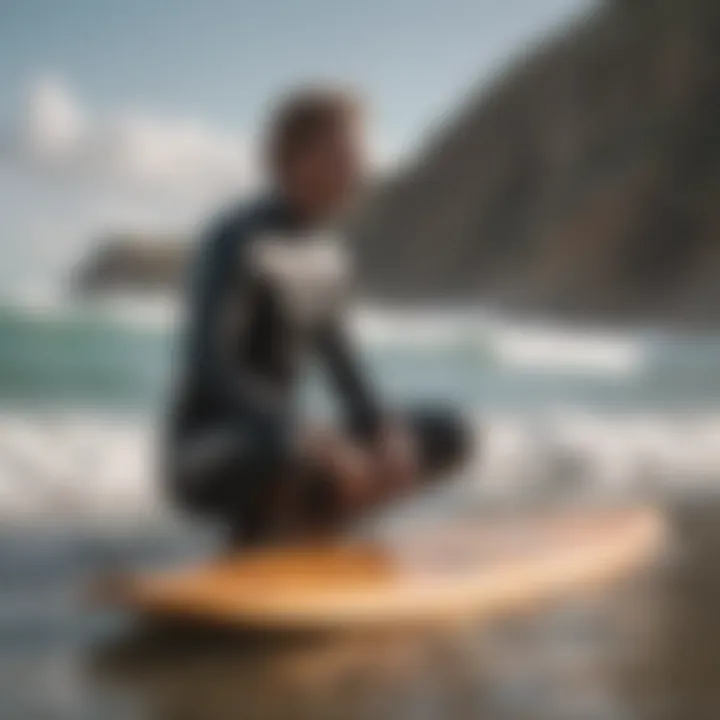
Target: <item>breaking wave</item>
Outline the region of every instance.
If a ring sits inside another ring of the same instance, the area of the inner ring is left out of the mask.
[[[419,311],[403,312],[388,310],[366,311],[358,314],[357,325],[359,335],[375,346],[388,347],[409,347],[419,350],[443,352],[461,350],[475,354],[479,363],[502,365],[510,369],[543,372],[619,376],[634,374],[642,371],[648,361],[649,339],[643,333],[633,332],[620,333],[536,323],[523,323],[495,317],[475,311]]]
[[[716,492],[720,479],[720,337],[664,334],[643,329],[612,331],[509,320],[471,308],[404,311],[390,308],[365,307],[355,314],[356,327],[380,383],[390,399],[401,403],[438,398],[456,404],[476,417],[479,456],[458,486],[483,502],[493,499],[513,501],[574,497],[599,498],[644,493]],[[157,416],[167,392],[175,320],[166,307],[163,322],[151,321],[139,305],[114,307],[108,315],[105,308],[46,307],[34,302],[0,308],[0,519],[20,521],[68,518],[96,523],[151,521],[171,516],[158,489],[156,466]]]
[[[598,501],[656,497],[671,499],[676,495],[719,493],[720,489],[720,415],[697,414],[666,417],[640,413],[600,416],[575,409],[527,417],[499,416],[477,420],[478,453],[470,468],[464,471],[457,485],[467,501],[468,494],[481,502],[545,502],[577,499]],[[152,523],[173,517],[159,489],[156,468],[157,443],[152,421],[52,413],[43,414],[0,416],[0,521],[25,523],[69,520],[107,527],[119,523]]]

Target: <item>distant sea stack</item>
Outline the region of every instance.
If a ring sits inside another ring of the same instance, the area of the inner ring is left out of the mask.
[[[717,322],[720,318],[720,2],[716,0],[613,0],[516,61],[491,87],[475,94],[430,138],[413,163],[379,189],[351,228],[360,266],[360,279],[367,295],[392,300],[478,300],[516,312],[607,320],[681,320]],[[187,255],[186,244],[171,243],[161,252],[119,240],[106,246],[80,276],[84,285],[93,288],[126,275],[136,285],[157,282],[176,285]]]
[[[73,285],[76,291],[88,295],[118,291],[141,292],[172,289],[177,289],[183,280],[189,256],[190,243],[186,239],[171,235],[160,237],[152,235],[133,233],[118,233],[100,239],[95,249],[84,258],[76,271]]]

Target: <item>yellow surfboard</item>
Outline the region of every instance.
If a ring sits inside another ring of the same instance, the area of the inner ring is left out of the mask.
[[[646,562],[659,549],[665,533],[662,516],[651,508],[557,513],[457,523],[386,544],[359,543],[271,549],[227,557],[190,569],[131,578],[114,589],[109,600],[144,615],[224,624],[250,629],[315,631],[413,623],[450,622],[469,617],[490,615],[528,606],[619,577]]]

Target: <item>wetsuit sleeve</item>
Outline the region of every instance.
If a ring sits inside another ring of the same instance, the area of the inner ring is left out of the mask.
[[[318,350],[334,386],[342,401],[350,424],[353,431],[364,437],[372,436],[379,428],[383,415],[380,404],[375,396],[366,373],[361,364],[358,351],[354,348],[346,330],[336,321],[321,330],[318,335]]]
[[[233,415],[251,419],[256,426],[263,425],[275,427],[285,422],[284,406],[274,392],[256,377],[238,365],[234,358],[234,350],[242,333],[246,331],[255,310],[255,295],[250,276],[243,262],[242,247],[246,241],[241,230],[226,224],[212,230],[204,242],[196,263],[190,312],[190,364],[196,383],[212,396],[214,403],[227,409]]]

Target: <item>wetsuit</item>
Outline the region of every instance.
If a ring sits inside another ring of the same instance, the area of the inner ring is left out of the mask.
[[[169,442],[168,475],[173,493],[187,508],[209,512],[243,528],[247,536],[262,534],[258,518],[281,481],[290,477],[297,458],[294,445],[297,434],[296,385],[299,363],[310,352],[321,361],[343,406],[347,430],[362,440],[370,440],[383,421],[384,412],[367,382],[348,339],[343,317],[351,265],[341,240],[331,233],[304,227],[289,207],[279,199],[269,199],[225,215],[213,226],[202,243],[195,266],[180,382],[173,409]],[[410,426],[416,430],[423,462],[429,473],[456,460],[465,447],[465,431],[457,417],[435,410],[409,413]]]

